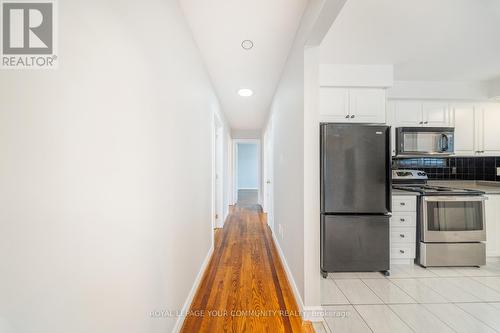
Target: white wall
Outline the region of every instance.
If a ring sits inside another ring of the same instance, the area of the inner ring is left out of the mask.
[[[486,83],[488,87],[488,96],[489,98],[493,98],[497,100],[500,100],[500,77],[498,77],[496,78],[491,80]]]
[[[299,305],[306,308],[320,306],[319,232],[319,155],[314,162],[309,157],[320,153],[314,149],[319,141],[318,107],[310,104],[305,106],[313,96],[307,95],[307,101],[304,97],[305,89],[311,82],[305,82],[304,75],[315,78],[314,86],[319,87],[319,56],[317,50],[312,58],[316,65],[316,69],[306,68],[304,57],[304,48],[308,40],[322,40],[311,35],[323,36],[337,15],[345,1],[341,0],[337,1],[311,0],[308,4],[274,97],[271,107],[270,115],[273,125],[273,144],[274,214],[273,233],[277,235],[280,223],[283,228],[283,237],[277,236],[278,242],[292,276],[292,283],[296,287]],[[328,17],[321,16],[328,12]]]
[[[261,137],[261,133],[260,131],[252,130],[233,130],[231,134],[234,139],[258,139]]]
[[[176,0],[151,0],[144,2],[127,0],[87,1],[67,0],[59,3],[59,69],[54,71],[1,71],[0,76],[0,203],[0,326],[4,332],[34,333],[43,332],[63,333],[112,332],[171,332],[178,318],[150,319],[149,311],[161,309],[178,310],[182,308],[211,245],[211,114],[219,110],[218,102]]]
[[[488,85],[484,82],[454,82],[432,81],[396,81],[392,87],[387,90],[387,97],[394,99],[443,99],[466,100],[488,100]]]
[[[304,160],[303,141],[304,137],[303,118],[303,46],[299,41],[290,54],[271,106],[271,113],[273,120],[273,133],[274,197],[274,234],[279,235],[279,225],[284,226],[283,238],[278,236],[278,243],[284,254],[286,262],[291,271],[295,283],[302,299],[304,298],[304,237],[303,232],[304,228],[303,213],[304,204],[303,199],[303,164]]]
[[[259,189],[259,181],[258,177],[259,171],[259,153],[258,144],[254,143],[238,143],[237,146],[238,172],[237,170],[238,184],[238,189]]]

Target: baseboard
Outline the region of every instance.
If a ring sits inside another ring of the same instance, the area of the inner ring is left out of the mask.
[[[282,263],[285,269],[289,283],[291,284],[293,293],[297,303],[303,320],[307,321],[318,322],[323,321],[323,306],[305,306],[290,269],[288,265],[283,252],[275,235],[271,230],[273,240],[276,247]]]
[[[185,319],[185,314],[189,311],[192,302],[200,284],[203,277],[205,271],[209,263],[212,256],[214,249],[213,243],[207,254],[204,260],[195,280],[181,311],[181,316],[179,316],[173,329],[171,333],[178,333],[181,329]]]

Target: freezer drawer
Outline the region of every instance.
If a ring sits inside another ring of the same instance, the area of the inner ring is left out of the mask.
[[[389,259],[390,255],[389,251],[389,216],[377,215],[322,215],[321,224],[321,268],[323,272],[372,271],[384,271],[389,270]]]

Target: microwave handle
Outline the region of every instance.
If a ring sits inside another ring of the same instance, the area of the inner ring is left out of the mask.
[[[449,139],[447,135],[445,134],[441,134],[441,151],[444,152],[448,151],[449,147]]]

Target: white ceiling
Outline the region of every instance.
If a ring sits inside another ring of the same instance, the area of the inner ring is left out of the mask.
[[[486,80],[500,75],[500,0],[495,0],[348,0],[321,45],[321,63],[354,64],[394,64],[395,80],[444,81],[473,81]]]
[[[232,128],[236,130],[254,130],[262,128],[267,117],[272,98],[301,19],[307,0],[180,0],[181,5],[206,64],[226,116]],[[254,92],[254,96],[245,98],[241,97],[236,92],[241,88],[251,88]],[[254,48],[249,51],[242,49],[241,44],[246,38],[254,41]]]

